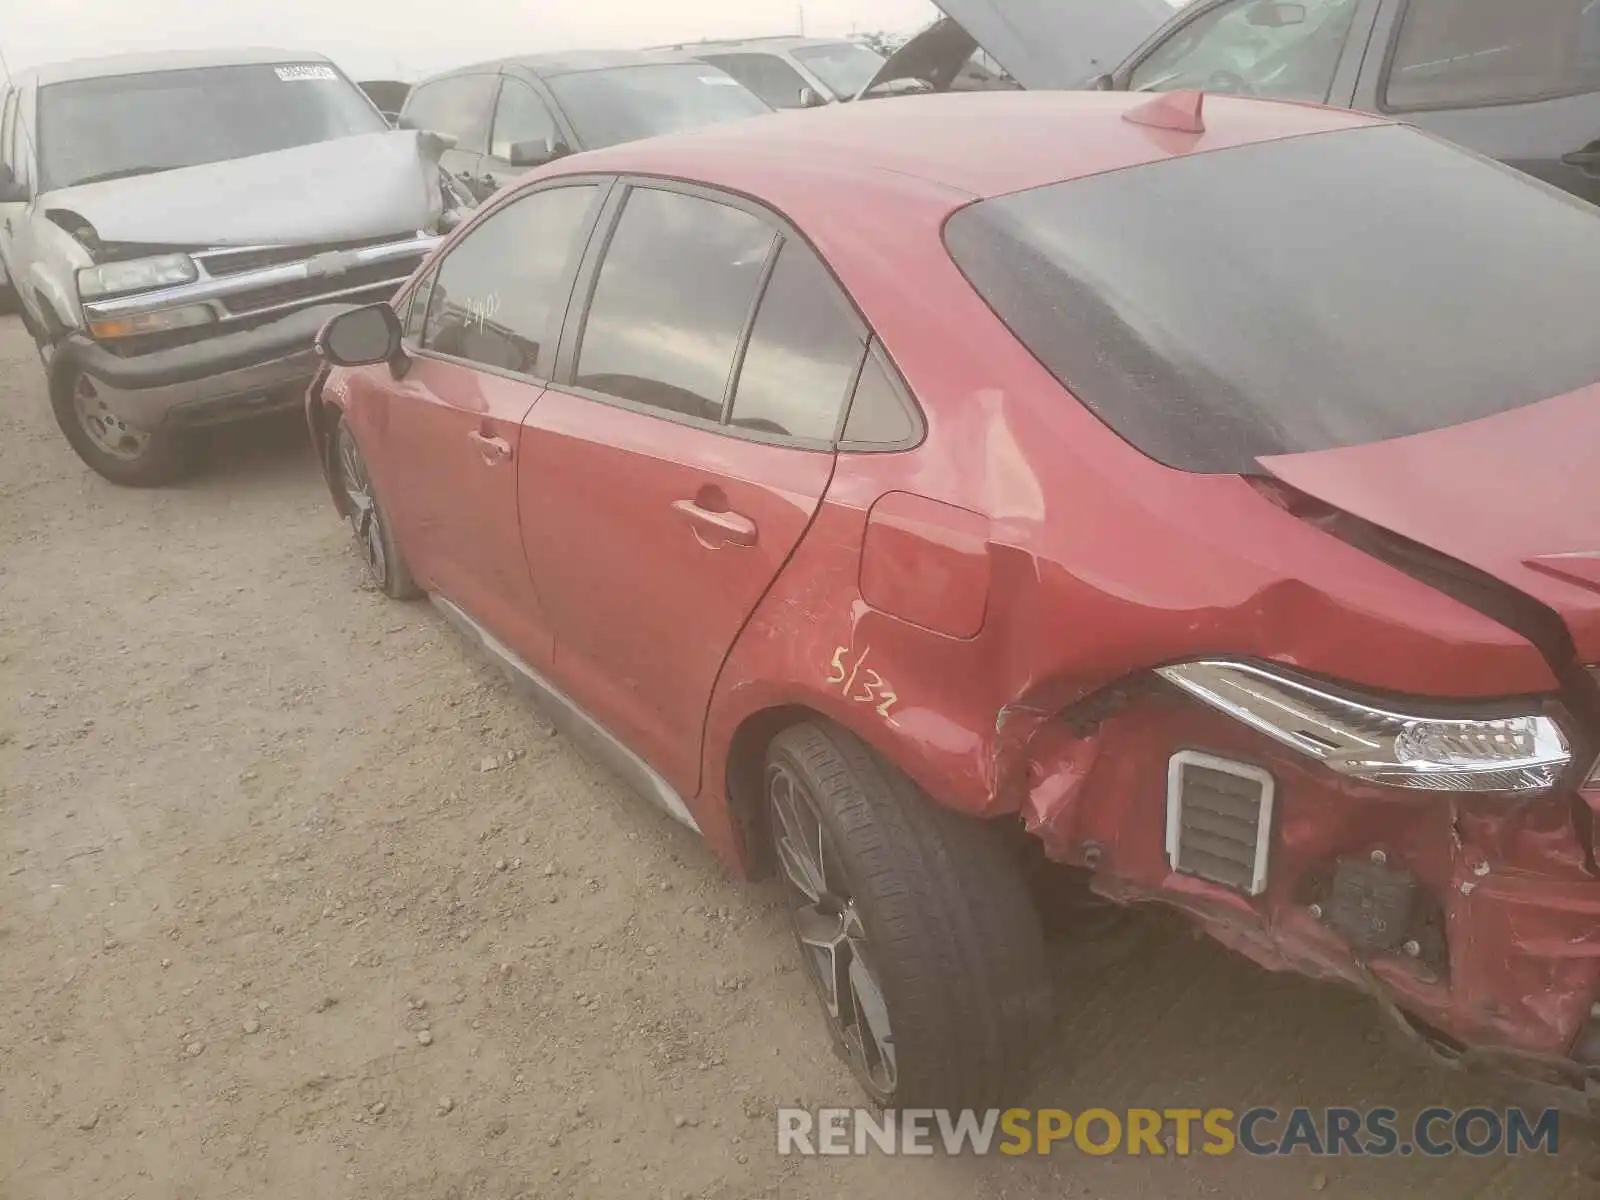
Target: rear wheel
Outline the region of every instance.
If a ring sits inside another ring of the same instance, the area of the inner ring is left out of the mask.
[[[939,808],[853,736],[832,727],[806,723],[782,732],[769,747],[765,780],[772,841],[804,967],[820,997],[836,1047],[871,1100],[888,1107],[987,1107],[1004,1103],[1035,1060],[1049,1024],[1050,1002],[1040,926],[1023,881],[991,827]]]
[[[189,445],[180,433],[166,426],[146,431],[127,424],[107,405],[94,380],[75,368],[63,365],[62,370],[51,370],[51,360],[44,358],[50,377],[51,405],[59,427],[78,456],[98,474],[116,484],[135,487],[156,487],[173,483],[187,474],[193,462]]]
[[[411,575],[407,564],[378,498],[360,449],[348,425],[341,421],[337,428],[335,450],[339,485],[346,499],[349,516],[360,552],[375,583],[386,595],[399,600],[415,599],[422,594]]]

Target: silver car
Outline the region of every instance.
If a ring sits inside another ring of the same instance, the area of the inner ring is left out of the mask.
[[[0,92],[0,262],[48,373],[51,404],[64,435],[86,464],[115,483],[150,487],[174,481],[193,462],[191,429],[299,405],[317,365],[312,342],[322,323],[349,305],[387,299],[472,202],[438,165],[446,138],[391,128],[368,97],[327,59],[292,51],[229,50],[86,60],[20,72]]]

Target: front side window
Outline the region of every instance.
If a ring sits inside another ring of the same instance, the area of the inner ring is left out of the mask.
[[[534,192],[509,203],[462,237],[435,272],[422,344],[423,349],[503,370],[542,378],[549,373],[560,316],[566,310],[572,273],[583,250],[599,188],[593,185],[576,185]]]
[[[801,108],[801,93],[806,84],[801,75],[779,56],[770,54],[735,53],[705,56],[707,61],[718,67],[774,108]]]
[[[286,63],[212,67],[82,79],[47,85],[39,90],[38,142],[41,191],[278,151],[350,135],[381,132],[389,127],[358,87],[325,63]]]
[[[1257,457],[1363,444],[1452,426],[1572,392],[1600,381],[1600,340],[1594,336],[1594,314],[1600,311],[1600,209],[1408,127],[1380,126],[1304,136],[1181,157],[987,200],[963,209],[946,224],[946,243],[955,261],[1002,321],[1067,390],[1132,445],[1170,467],[1212,473],[1257,473]]]
[[[1275,0],[1232,0],[1184,25],[1136,66],[1128,82],[1130,90],[1156,91],[1195,89],[1275,98],[1322,102],[1328,100],[1360,0],[1307,0],[1303,3],[1280,3]]]
[[[445,78],[417,87],[408,99],[403,114],[409,126],[446,134],[456,138],[456,149],[481,152],[485,147],[485,131],[490,107],[494,100],[498,77],[491,75],[465,75]]]
[[[556,124],[547,106],[532,89],[512,79],[507,79],[502,89],[495,114],[490,153],[493,158],[507,163],[512,159],[512,147],[520,143],[554,146],[561,140]]]
[[[1408,0],[1387,77],[1385,104],[1395,110],[1516,102],[1600,89],[1600,0]]]
[[[579,387],[700,420],[719,422],[738,347],[777,235],[765,222],[742,210],[701,198],[641,187],[630,193],[600,269],[581,342],[575,382]]]
[[[766,103],[716,66],[699,63],[662,63],[581,72],[553,77],[547,81],[585,149],[591,149],[741,119],[772,111]]]
[[[866,349],[866,335],[855,315],[846,307],[830,275],[808,248],[793,239],[784,242],[761,301],[737,382],[731,414],[731,425],[751,431],[815,441],[832,441],[842,410]]]
[[[12,144],[18,95],[16,91],[7,89],[3,108],[0,112],[0,164],[9,169],[14,169],[14,160],[12,150]]]

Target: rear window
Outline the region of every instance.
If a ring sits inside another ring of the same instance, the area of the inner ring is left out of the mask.
[[[1457,107],[1532,100],[1600,89],[1600,0],[1408,0],[1387,78],[1385,102],[1393,110]]]
[[[708,64],[670,63],[588,71],[552,77],[548,83],[572,123],[584,147],[590,149],[742,119],[772,111],[770,106],[722,70]]]
[[[1451,426],[1572,391],[1600,380],[1600,211],[1555,189],[1408,128],[1375,127],[1309,136],[1178,158],[984,201],[958,212],[947,224],[946,241],[953,258],[1000,318],[1065,387],[1127,441],[1168,466],[1206,473],[1250,473],[1257,457],[1359,444]]]

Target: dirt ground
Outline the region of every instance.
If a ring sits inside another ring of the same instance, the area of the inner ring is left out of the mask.
[[[1488,1198],[1593,1196],[1584,1136],[1569,1127],[1557,1159],[1252,1160],[1247,1158],[780,1159],[775,1152],[774,1107],[855,1103],[789,943],[775,887],[732,884],[691,836],[643,805],[552,733],[425,605],[396,605],[368,588],[295,422],[235,432],[215,445],[213,469],[184,488],[149,493],[113,489],[78,464],[49,418],[37,361],[15,318],[0,318],[0,1196],[7,1200],[212,1200],[248,1198],[861,1197],[918,1195],[919,1200],[1292,1196]],[[1263,973],[1164,920],[1136,917],[1066,928],[1049,947],[1063,1008],[1037,1087],[1015,1102],[1055,1107],[1466,1104],[1495,1095],[1396,1050],[1361,997]]]

